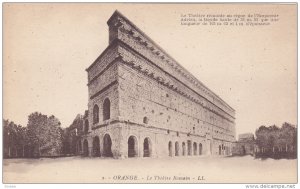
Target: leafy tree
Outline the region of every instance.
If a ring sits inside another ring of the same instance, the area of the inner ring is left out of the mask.
[[[41,152],[42,146],[44,146],[46,142],[46,137],[47,131],[46,133],[47,121],[47,116],[37,112],[34,112],[28,116],[28,122],[27,126],[28,130],[28,135],[30,143],[33,147],[33,155],[36,156],[41,156]]]
[[[25,145],[27,142],[27,130],[26,128],[21,126],[22,125],[16,125],[15,123],[8,120],[3,120],[3,134],[4,140],[3,138],[4,148],[4,156],[5,158],[12,157],[26,157],[27,154],[25,154]]]
[[[263,150],[268,148],[267,140],[269,133],[269,129],[265,126],[260,126],[259,129],[257,129],[255,133],[256,135],[256,143],[260,149],[262,152]]]
[[[62,142],[62,138],[60,125],[61,125],[60,121],[54,116],[47,117],[47,116],[37,112],[36,112],[29,115],[27,127],[28,127],[28,137],[31,145],[34,146],[34,156],[40,157],[41,156],[56,156],[61,154]]]
[[[260,149],[260,153],[257,155],[260,156],[267,157],[280,158],[284,157],[289,158],[296,158],[297,152],[296,154],[297,136],[297,130],[295,126],[288,123],[284,123],[281,128],[280,128],[275,125],[267,127],[266,126],[262,126],[257,129],[255,133],[256,135],[256,144],[259,149]]]

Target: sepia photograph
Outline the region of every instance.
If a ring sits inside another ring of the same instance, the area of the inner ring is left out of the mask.
[[[281,183],[286,188],[294,188],[298,182],[297,137],[297,8],[298,3],[87,3],[2,3],[3,73],[2,184],[69,183],[81,184],[132,183],[181,183],[210,184]]]

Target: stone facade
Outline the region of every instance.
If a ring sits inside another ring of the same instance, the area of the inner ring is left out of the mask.
[[[235,110],[193,76],[123,15],[116,11],[107,22],[109,29],[109,45],[99,57],[86,70],[88,74],[88,90],[89,94],[88,111],[85,122],[86,133],[81,140],[85,156],[112,156],[117,158],[136,157],[153,157],[199,155],[230,155],[235,136]]]

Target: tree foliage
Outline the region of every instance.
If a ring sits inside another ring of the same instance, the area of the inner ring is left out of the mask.
[[[258,151],[257,154],[259,156],[266,157],[283,158],[281,157],[290,158],[295,158],[297,154],[296,150],[297,148],[297,129],[295,126],[288,123],[284,123],[281,128],[280,128],[275,125],[267,127],[265,126],[261,126],[257,129],[255,133],[256,135],[256,143]]]
[[[62,142],[62,134],[60,126],[61,124],[59,120],[54,116],[52,115],[49,117],[46,115],[41,114],[41,113],[36,112],[29,115],[28,120],[27,129],[28,127],[28,135],[31,146],[33,146],[34,150],[34,156],[57,156],[61,154]]]
[[[20,125],[18,125],[11,121],[7,120],[3,120],[3,136],[4,158],[11,157],[27,157],[28,155],[28,145],[27,128],[23,127]]]
[[[30,157],[53,156],[58,156],[62,154],[62,150],[63,130],[60,126],[61,124],[59,120],[53,115],[49,117],[38,112],[34,112],[28,116],[28,120],[27,127],[23,127],[20,125],[16,125],[15,123],[8,120],[3,120],[4,154],[4,158],[23,157]]]

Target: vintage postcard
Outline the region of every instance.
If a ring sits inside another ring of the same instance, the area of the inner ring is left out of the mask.
[[[177,3],[3,3],[3,184],[32,183],[239,183],[283,183],[286,188],[293,188],[298,181],[297,160],[297,4],[261,3]]]

